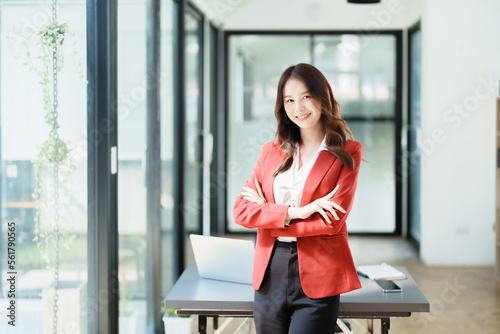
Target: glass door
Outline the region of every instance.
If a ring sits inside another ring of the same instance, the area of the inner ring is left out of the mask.
[[[349,231],[356,233],[372,233],[397,234],[400,223],[398,212],[398,181],[396,164],[399,152],[397,135],[400,131],[398,120],[400,109],[398,80],[400,76],[398,61],[399,35],[394,33],[374,34],[291,34],[253,33],[245,34],[235,33],[228,36],[228,113],[227,174],[228,180],[227,203],[227,230],[231,232],[248,231],[234,223],[232,216],[234,200],[249,176],[259,155],[261,146],[274,138],[276,125],[273,111],[277,84],[282,71],[292,64],[303,62],[311,63],[323,72],[330,84],[341,106],[343,115],[356,140],[362,143],[366,162],[362,163],[355,203],[348,222]],[[378,215],[369,214],[376,211]]]
[[[309,35],[243,35],[235,34],[228,37],[228,88],[227,95],[228,107],[227,174],[227,192],[226,215],[228,222],[226,232],[248,232],[249,230],[234,223],[232,211],[234,202],[251,173],[260,153],[261,147],[274,138],[276,126],[274,111],[274,106],[276,98],[276,89],[282,71],[291,64],[302,62],[310,62],[310,49],[311,39]]]
[[[174,21],[175,13],[175,8],[173,0],[163,0],[161,4],[161,84],[160,88],[161,130],[161,200],[162,266],[162,293],[166,296],[175,282],[174,271],[175,239],[174,228],[174,204],[173,194],[174,172],[174,163],[173,158],[174,142],[179,129],[174,129],[173,123],[174,113],[174,57],[174,36],[176,33]]]
[[[367,162],[362,162],[356,194],[355,203],[348,219],[348,228],[350,233],[395,233],[397,229],[396,212],[396,170],[397,144],[396,131],[398,131],[396,121],[397,105],[397,37],[392,34],[343,34],[341,35],[314,35],[313,52],[314,58],[313,64],[325,74],[342,109],[342,113],[356,140],[363,144],[363,158]],[[373,212],[378,212],[374,217]]]
[[[144,2],[119,0],[118,5],[118,102],[117,110],[118,124],[118,222],[119,244],[118,254],[119,260],[118,272],[119,280],[119,333],[136,333],[146,330],[146,297],[147,285],[146,280],[147,246],[147,206],[146,163],[147,135],[146,131],[147,105],[146,64],[147,60],[146,47],[146,6]]]
[[[192,263],[192,258],[191,245],[189,241],[188,235],[192,233],[200,234],[202,229],[203,181],[203,86],[203,18],[191,8],[187,6],[185,18],[185,95],[186,99],[185,103],[186,109],[184,141],[185,145],[184,150],[184,197],[182,211],[186,236],[185,249],[185,263]]]

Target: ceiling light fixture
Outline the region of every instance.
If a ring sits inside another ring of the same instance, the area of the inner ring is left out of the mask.
[[[382,1],[378,0],[347,0],[348,3],[361,4],[370,4],[379,3]]]

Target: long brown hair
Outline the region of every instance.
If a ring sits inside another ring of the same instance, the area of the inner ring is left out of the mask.
[[[287,81],[292,78],[303,81],[312,97],[321,103],[322,114],[320,118],[324,128],[326,136],[325,142],[329,152],[339,159],[345,168],[354,169],[354,161],[352,156],[348,151],[343,148],[348,139],[353,139],[352,133],[341,115],[340,106],[334,96],[330,85],[324,75],[315,67],[306,63],[301,63],[288,67],[282,74],[278,84],[275,108],[275,116],[277,120],[276,141],[285,154],[285,158],[274,174],[275,176],[289,169],[293,162],[294,145],[301,144],[300,128],[290,120],[285,110],[283,93],[284,87]]]

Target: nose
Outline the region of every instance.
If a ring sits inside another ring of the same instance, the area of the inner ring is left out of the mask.
[[[300,112],[304,110],[305,109],[304,104],[305,103],[301,100],[298,100],[297,105],[296,103],[296,108],[298,112]]]

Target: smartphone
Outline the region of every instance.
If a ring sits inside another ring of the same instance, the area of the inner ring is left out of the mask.
[[[402,289],[395,283],[391,280],[378,280],[374,282],[380,287],[380,288],[384,293],[389,292],[402,292]]]

